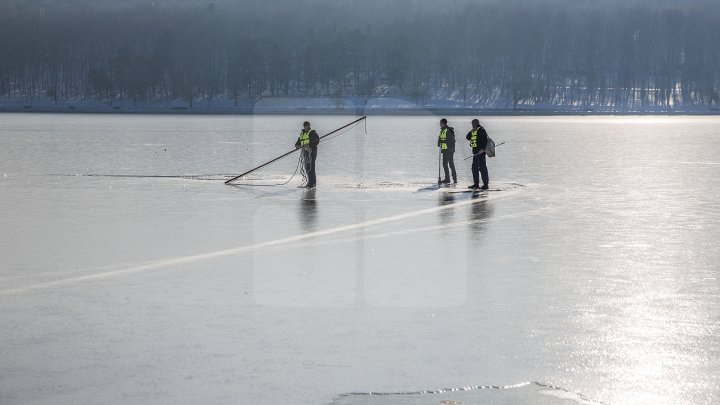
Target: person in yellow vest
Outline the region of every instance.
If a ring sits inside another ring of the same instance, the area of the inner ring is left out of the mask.
[[[442,184],[450,184],[450,172],[452,176],[453,183],[457,184],[457,176],[454,163],[455,139],[454,128],[447,126],[447,120],[444,118],[440,120],[440,133],[437,144],[441,151],[442,155],[442,163],[444,171],[444,180],[440,181]]]
[[[310,188],[316,187],[316,179],[315,164],[317,156],[318,147],[320,139],[317,133],[311,127],[310,123],[306,121],[303,123],[303,127],[296,143],[295,144],[296,149],[303,148],[302,154],[305,154],[305,170],[307,174],[307,183],[305,187]]]
[[[488,141],[488,135],[485,129],[480,124],[478,119],[472,119],[472,130],[466,135],[466,139],[469,141],[473,156],[472,171],[474,183],[470,186],[468,188],[475,190],[488,190],[489,176],[486,161],[486,156],[484,148]],[[483,185],[479,185],[480,178],[482,179]]]

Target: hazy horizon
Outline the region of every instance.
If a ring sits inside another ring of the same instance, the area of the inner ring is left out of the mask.
[[[152,102],[219,103],[229,99],[235,106],[262,98],[298,97],[370,98],[375,97],[404,98],[421,108],[432,105],[462,106],[481,109],[555,108],[613,112],[654,111],[716,111],[720,97],[720,29],[720,4],[707,1],[623,1],[603,2],[559,0],[526,0],[513,2],[460,0],[437,5],[426,0],[369,1],[238,1],[131,0],[120,3],[108,0],[40,1],[9,1],[0,6],[0,101],[18,106],[36,101],[62,105],[79,102],[103,104]]]

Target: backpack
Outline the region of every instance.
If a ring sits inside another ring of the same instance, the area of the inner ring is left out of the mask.
[[[494,157],[495,155],[495,143],[489,136],[487,139],[487,143],[484,149],[485,150],[485,154],[489,157]]]

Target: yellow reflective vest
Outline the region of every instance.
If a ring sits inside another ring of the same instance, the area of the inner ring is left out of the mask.
[[[301,131],[299,139],[300,142],[300,146],[304,146],[309,145],[310,141],[310,133],[314,130],[310,129],[307,131]]]
[[[441,150],[447,150],[448,148],[448,146],[446,142],[447,138],[447,133],[448,129],[446,128],[442,130],[441,130],[439,138],[440,140],[440,144]]]

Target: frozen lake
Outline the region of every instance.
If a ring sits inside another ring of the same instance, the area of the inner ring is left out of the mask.
[[[493,190],[479,195],[419,190],[437,180],[437,117],[371,117],[364,123],[319,146],[317,191],[299,190],[297,177],[284,187],[224,186],[222,179],[238,174],[291,149],[305,116],[139,116],[2,114],[0,118],[0,398],[2,404],[475,404],[708,404],[720,402],[720,117],[487,117],[480,120],[496,143],[507,141],[488,162]],[[472,117],[447,117],[460,138],[456,159],[461,187],[471,183],[469,149],[464,138]],[[261,172],[261,184],[286,181],[295,169],[295,155]],[[308,118],[321,135],[357,117],[321,116]]]

